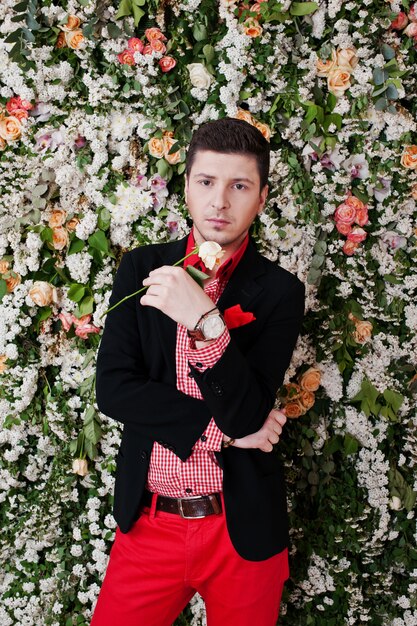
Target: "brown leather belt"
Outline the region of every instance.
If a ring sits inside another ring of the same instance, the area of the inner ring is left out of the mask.
[[[222,513],[222,509],[220,493],[208,494],[210,495],[187,498],[176,498],[157,495],[156,510],[179,515],[185,519],[202,518],[209,515]],[[145,490],[142,500],[142,504],[147,507],[151,507],[153,493]]]

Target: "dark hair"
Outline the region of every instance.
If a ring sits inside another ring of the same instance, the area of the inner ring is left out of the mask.
[[[255,157],[260,178],[260,185],[261,189],[266,185],[268,181],[270,158],[270,147],[268,142],[256,127],[243,120],[228,117],[204,123],[194,133],[189,146],[186,159],[186,172],[189,177],[197,151],[212,151],[227,154],[239,154],[250,155]]]

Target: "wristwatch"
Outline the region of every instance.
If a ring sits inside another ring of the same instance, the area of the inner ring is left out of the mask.
[[[193,330],[188,330],[188,336],[196,341],[210,341],[218,338],[223,332],[226,326],[224,319],[218,309],[214,308],[207,312],[201,316]]]

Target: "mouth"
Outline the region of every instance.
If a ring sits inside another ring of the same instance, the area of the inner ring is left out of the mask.
[[[211,218],[206,221],[213,225],[226,225],[230,223],[226,220],[219,218]]]

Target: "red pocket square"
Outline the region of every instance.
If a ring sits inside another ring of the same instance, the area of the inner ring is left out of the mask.
[[[240,304],[232,306],[226,309],[225,310],[223,315],[227,326],[229,330],[235,328],[248,324],[256,319],[252,312],[243,312]]]

